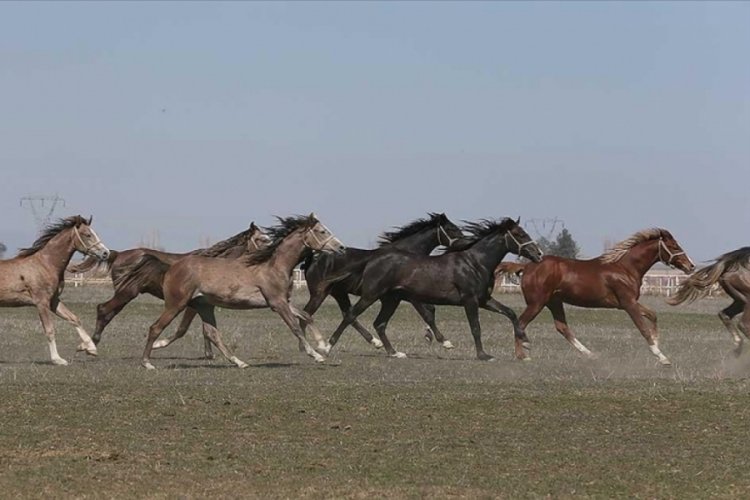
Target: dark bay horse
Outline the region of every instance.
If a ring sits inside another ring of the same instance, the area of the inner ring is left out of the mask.
[[[55,338],[55,331],[52,313],[74,325],[82,342],[77,349],[92,355],[97,355],[96,346],[81,325],[80,319],[62,303],[60,298],[64,285],[64,273],[74,252],[78,251],[104,260],[108,257],[109,251],[91,227],[91,218],[87,220],[80,216],[71,216],[47,227],[31,247],[21,250],[15,258],[0,261],[0,307],[36,306],[45,333],[47,337],[52,364],[63,365],[69,364],[58,354]]]
[[[671,234],[665,229],[654,228],[641,231],[621,242],[597,258],[589,260],[579,260],[548,256],[539,263],[517,264],[501,264],[498,271],[522,274],[521,287],[527,306],[518,321],[523,332],[545,306],[552,313],[557,331],[579,351],[588,356],[593,354],[575,336],[567,324],[563,303],[592,308],[613,308],[625,310],[648,343],[652,353],[665,365],[671,364],[669,359],[659,350],[656,313],[638,302],[643,276],[658,261],[689,273],[695,268],[693,263]],[[517,358],[524,360],[526,356],[517,337],[515,351]]]
[[[150,328],[142,362],[143,367],[154,369],[149,359],[154,343],[160,334],[180,312],[189,307],[196,309],[206,327],[208,336],[228,360],[242,368],[249,366],[235,356],[224,345],[217,327],[214,310],[216,306],[235,309],[253,309],[269,307],[280,316],[305,348],[306,353],[318,361],[325,361],[308,343],[298,320],[312,322],[311,318],[291,304],[289,298],[292,282],[292,270],[312,251],[342,251],[345,247],[314,215],[279,218],[279,225],[265,229],[272,240],[269,246],[243,258],[221,259],[192,255],[179,260],[166,271],[163,282],[165,306],[162,314]],[[146,256],[145,260],[159,262],[154,257]]]
[[[417,220],[380,236],[379,248],[371,250],[347,247],[342,254],[330,254],[320,253],[310,256],[303,265],[310,297],[303,310],[310,315],[314,315],[328,295],[333,296],[344,316],[351,308],[349,294],[360,295],[361,275],[368,261],[376,256],[394,249],[422,255],[428,255],[439,246],[451,247],[454,243],[464,238],[460,228],[450,221],[444,213],[430,213],[427,218]],[[444,348],[450,349],[454,346],[445,339],[435,324],[435,311],[433,306],[419,303],[412,303],[415,309]],[[355,320],[352,325],[366,341],[378,348],[383,347],[383,343],[372,336],[359,321]],[[403,353],[393,350],[388,354],[395,357],[406,357]],[[335,281],[328,280],[333,276],[337,276]],[[430,334],[427,340],[433,340]]]
[[[345,328],[378,299],[382,303],[381,309],[374,323],[375,329],[385,346],[389,349],[390,343],[386,335],[387,324],[401,300],[439,305],[459,305],[464,307],[475,343],[477,358],[481,360],[493,359],[482,347],[478,309],[481,308],[507,316],[514,323],[514,331],[517,336],[521,334],[515,314],[512,310],[491,297],[495,280],[494,270],[509,251],[535,261],[540,260],[542,254],[538,247],[517,222],[507,218],[500,221],[485,220],[478,223],[470,223],[464,229],[472,235],[472,241],[460,249],[454,248],[440,256],[425,256],[397,250],[390,251],[374,257],[368,261],[362,274],[360,287],[361,298],[346,315],[330,339],[330,344],[335,345]]]
[[[97,306],[97,321],[92,339],[95,344],[99,344],[104,329],[122,310],[129,303],[142,293],[147,293],[163,300],[162,285],[165,266],[138,266],[145,255],[156,257],[167,267],[181,258],[190,255],[198,255],[207,257],[228,258],[236,257],[260,248],[268,242],[268,238],[253,221],[248,229],[204,249],[199,249],[186,253],[172,253],[146,248],[138,248],[121,251],[112,250],[105,261],[98,261],[94,258],[89,258],[78,264],[69,267],[69,272],[78,273],[88,271],[97,266],[108,269],[115,289],[113,297]],[[188,329],[195,314],[194,312],[186,312],[178,330],[181,335]],[[205,354],[208,359],[213,358],[210,341],[206,338],[205,343]],[[128,274],[136,270],[147,275],[130,280]]]
[[[732,336],[739,353],[742,345],[742,340],[738,328],[750,339],[750,247],[743,247],[719,256],[714,263],[695,272],[681,284],[676,294],[666,301],[673,305],[690,302],[706,296],[717,283],[733,301],[730,305],[717,314],[720,319]],[[735,325],[733,318],[742,312],[741,320]]]

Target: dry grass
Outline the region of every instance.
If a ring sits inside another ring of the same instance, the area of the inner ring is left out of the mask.
[[[450,352],[425,344],[415,312],[403,306],[392,322],[391,338],[411,359],[390,360],[348,330],[329,361],[321,366],[297,352],[294,338],[272,312],[220,311],[218,324],[239,356],[252,364],[246,371],[233,368],[223,361],[201,360],[202,344],[196,325],[184,341],[154,355],[157,372],[145,372],[138,364],[147,328],[159,313],[159,302],[145,298],[129,306],[105,333],[98,360],[71,353],[77,342],[72,329],[58,321],[60,353],[74,362],[67,368],[49,366],[46,345],[33,309],[0,309],[2,344],[0,355],[0,490],[4,496],[149,497],[258,496],[269,497],[537,497],[542,496],[733,497],[750,495],[750,476],[747,460],[750,358],[732,355],[730,338],[714,315],[722,304],[710,300],[688,308],[668,308],[659,298],[646,301],[659,312],[662,348],[676,365],[670,369],[660,368],[624,312],[571,309],[567,316],[582,342],[601,355],[596,361],[583,360],[555,331],[546,312],[530,326],[533,362],[512,362],[512,336],[506,319],[482,314],[486,350],[498,356],[496,363],[475,362],[469,329],[460,308],[439,308],[439,323],[458,348]],[[94,304],[106,296],[106,289],[67,289],[65,299],[90,327],[94,322]],[[326,303],[316,318],[323,331],[332,332],[340,316],[332,303]],[[520,311],[520,296],[504,296],[500,299]],[[376,311],[367,311],[368,325]]]

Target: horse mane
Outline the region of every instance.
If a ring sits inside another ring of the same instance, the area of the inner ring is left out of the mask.
[[[508,217],[499,220],[489,219],[482,219],[477,222],[464,221],[463,231],[467,232],[471,235],[464,238],[457,245],[453,245],[445,250],[445,253],[449,253],[466,250],[481,240],[495,233],[508,231],[517,226],[517,222]]]
[[[428,218],[421,218],[401,227],[396,227],[394,230],[382,233],[379,237],[378,247],[383,247],[391,244],[422,231],[427,228],[434,227],[441,222],[442,214],[434,213],[428,213]]]
[[[83,217],[79,215],[75,215],[57,221],[46,226],[42,231],[40,235],[31,247],[20,249],[17,255],[19,257],[25,257],[33,255],[39,251],[53,238],[61,232],[72,227],[76,227],[82,224],[89,224],[90,220],[88,221]]]
[[[623,258],[628,251],[635,246],[641,243],[663,237],[672,238],[671,234],[667,230],[660,228],[650,228],[637,232],[628,238],[618,243],[610,249],[603,253],[598,259],[604,263],[611,263],[616,262]]]
[[[200,256],[211,257],[216,257],[220,256],[225,252],[240,245],[246,245],[249,238],[256,228],[251,225],[249,228],[231,237],[216,243],[210,247],[193,251],[191,254]]]
[[[317,221],[314,217],[303,215],[297,215],[284,218],[276,216],[276,218],[279,222],[277,226],[263,227],[264,232],[271,238],[271,243],[266,247],[248,255],[244,259],[244,263],[249,266],[259,264],[268,261],[273,255],[284,239],[296,230],[313,226]]]

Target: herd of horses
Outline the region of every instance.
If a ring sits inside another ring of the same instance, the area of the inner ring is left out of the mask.
[[[750,246],[721,255],[713,264],[694,272],[695,265],[669,231],[659,228],[641,230],[594,259],[582,260],[545,256],[518,222],[510,218],[466,222],[461,228],[443,214],[432,213],[381,235],[377,249],[346,248],[315,215],[278,217],[278,224],[263,229],[252,223],[248,229],[208,248],[185,253],[169,253],[146,248],[110,252],[94,231],[91,219],[73,215],[45,228],[31,247],[21,250],[16,257],[0,261],[0,307],[36,306],[49,346],[51,361],[58,366],[68,364],[57,352],[53,313],[74,325],[82,341],[76,350],[95,356],[104,329],[129,302],[144,292],[164,300],[164,310],[149,329],[142,360],[142,366],[152,370],[151,353],[184,336],[196,314],[202,321],[205,356],[213,359],[212,345],[237,367],[248,367],[225,345],[216,323],[215,308],[249,309],[270,308],[279,315],[298,340],[299,348],[320,363],[351,324],[367,342],[397,358],[407,357],[394,348],[387,335],[387,325],[401,302],[409,302],[426,324],[426,340],[437,340],[445,350],[454,347],[436,325],[436,305],[463,306],[480,361],[493,359],[482,347],[479,308],[505,316],[513,325],[516,359],[528,359],[529,341],[525,328],[546,307],[551,312],[556,328],[572,346],[588,357],[595,355],[577,339],[567,324],[564,303],[585,307],[622,309],[628,314],[645,339],[653,355],[664,365],[672,364],[659,348],[656,314],[638,301],[644,275],[657,261],[691,274],[668,302],[674,305],[706,296],[718,284],[734,302],[718,314],[740,351],[743,335],[750,338]],[[89,271],[103,265],[113,278],[114,296],[98,306],[95,332],[90,338],[77,316],[60,301],[66,271],[77,273]],[[519,274],[526,307],[520,316],[492,296],[496,279],[503,274]],[[314,325],[313,316],[329,294],[337,303],[344,318],[327,340]],[[293,269],[301,264],[311,296],[302,310],[291,303]],[[376,339],[357,318],[377,301],[381,306],[374,323]],[[181,313],[180,325],[171,337],[159,340],[160,333]],[[76,265],[69,264],[75,251],[88,256]],[[523,262],[502,262],[509,252],[519,257]],[[307,341],[308,330],[314,339],[314,346]],[[360,297],[353,306],[349,297]]]

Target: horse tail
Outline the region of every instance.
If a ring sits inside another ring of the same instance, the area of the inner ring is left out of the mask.
[[[495,271],[495,275],[498,277],[504,274],[510,275],[513,274],[520,276],[524,271],[527,264],[523,263],[506,262],[498,265]]]
[[[675,295],[666,300],[671,305],[677,305],[686,302],[692,302],[708,295],[712,287],[719,279],[726,270],[728,261],[721,258],[712,265],[703,268],[697,271],[687,278],[679,287]]]
[[[150,283],[156,278],[161,282],[171,265],[163,261],[157,256],[150,254],[145,254],[135,262],[120,269],[118,274],[113,280],[115,292],[126,288],[133,287],[140,290]]]
[[[107,259],[103,261],[93,256],[88,256],[80,263],[72,265],[67,268],[67,271],[75,274],[87,272],[95,268],[102,269],[108,273],[112,265],[112,264],[119,254],[116,250],[111,250]]]

